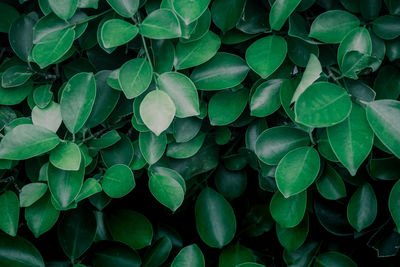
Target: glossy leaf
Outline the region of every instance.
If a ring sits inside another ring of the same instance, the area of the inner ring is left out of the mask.
[[[154,11],[146,17],[140,25],[139,29],[141,34],[146,37],[153,39],[170,39],[180,37],[182,33],[181,31],[180,24],[178,18],[171,10],[162,8]]]
[[[108,4],[121,16],[123,17],[130,18],[136,13],[139,6],[139,0],[107,0]]]
[[[33,124],[45,128],[54,132],[58,132],[57,131],[61,125],[62,121],[61,109],[59,104],[54,102],[50,102],[45,108],[40,108],[36,105],[32,110],[32,120]]]
[[[347,211],[347,217],[351,225],[359,232],[373,223],[377,215],[377,201],[375,193],[372,187],[368,182],[357,189],[350,199],[348,204]]]
[[[317,267],[328,266],[337,267],[341,266],[346,267],[356,267],[357,265],[347,256],[343,254],[333,251],[329,252],[327,252],[320,255],[315,259],[315,266]]]
[[[60,104],[62,118],[65,125],[70,132],[74,134],[78,132],[83,126],[89,117],[93,106],[96,93],[96,86],[94,76],[92,73],[79,73],[74,76],[69,80],[62,93]]]
[[[174,10],[185,22],[187,24],[194,22],[196,20],[204,13],[208,6],[210,2],[210,0],[204,0],[188,2],[183,0],[173,0],[172,3]]]
[[[19,202],[21,207],[28,207],[30,206],[38,200],[46,193],[48,188],[47,184],[43,183],[29,183],[22,188],[20,193],[19,196]]]
[[[276,181],[278,188],[282,193],[285,197],[289,197],[299,193],[303,191],[309,187],[314,181],[319,173],[320,165],[320,160],[318,152],[314,148],[310,147],[301,147],[295,149],[291,151],[283,157],[279,163],[275,173]]]
[[[275,30],[279,31],[282,27],[287,19],[290,15],[296,8],[299,4],[300,4],[301,0],[290,1],[284,0],[278,0],[276,1],[275,1],[271,8],[271,10],[269,16],[269,22],[271,26],[272,29]]]
[[[116,164],[107,169],[103,176],[102,181],[102,187],[105,193],[109,196],[113,198],[119,198],[124,196],[130,192],[135,186],[135,182],[133,174],[129,167],[125,165],[121,164]]]
[[[119,46],[129,42],[137,35],[139,31],[137,27],[126,21],[118,19],[111,19],[102,24],[101,33],[101,39],[105,48],[111,48]]]
[[[74,14],[77,8],[79,0],[48,0],[49,6],[52,11],[59,17],[62,19],[67,20],[71,18]]]
[[[12,191],[8,190],[0,195],[0,211],[2,215],[0,218],[0,229],[6,233],[11,236],[16,236],[18,228],[19,218],[19,201],[17,195]]]
[[[269,208],[272,217],[281,227],[285,228],[289,228],[297,226],[302,220],[304,216],[306,208],[307,200],[307,192],[305,191],[293,196],[285,198],[278,190],[273,196],[270,203]]]
[[[273,113],[278,110],[281,105],[280,98],[280,90],[285,80],[277,79],[272,79],[261,84],[256,88],[251,98],[250,103],[250,107],[251,115],[258,117],[265,117]]]
[[[265,79],[277,70],[278,68],[283,62],[286,57],[287,51],[287,44],[285,39],[279,36],[272,35],[260,39],[251,44],[246,51],[246,61],[250,68],[258,74],[264,79]]]
[[[196,243],[185,247],[180,250],[180,251],[174,259],[171,265],[171,267],[204,267],[205,263],[204,256],[201,250]]]
[[[211,6],[212,19],[215,25],[224,32],[225,32],[235,27],[241,15],[244,8],[245,2],[244,0],[214,0]]]
[[[327,199],[332,200],[336,200],[345,197],[347,193],[346,192],[346,188],[344,183],[341,177],[337,172],[337,171],[327,164],[325,167],[324,171],[321,176],[320,176],[316,182],[316,186],[320,194]]]
[[[70,171],[75,171],[79,170],[80,165],[81,161],[81,152],[78,146],[74,143],[67,142],[69,143],[63,143],[59,144],[56,148],[51,151],[50,154],[49,159],[53,166],[54,166],[60,169]]]
[[[230,242],[234,237],[236,230],[236,218],[233,210],[230,204],[217,192],[210,188],[205,188],[200,193],[196,201],[195,207],[196,227],[201,239],[209,246],[212,247],[221,248]]]
[[[129,99],[136,97],[143,93],[149,86],[151,82],[152,78],[152,70],[151,66],[147,60],[138,58],[126,62],[121,68],[119,72],[119,84],[126,97]]]

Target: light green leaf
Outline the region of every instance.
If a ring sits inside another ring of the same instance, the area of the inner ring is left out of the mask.
[[[149,86],[151,82],[153,72],[150,63],[146,59],[142,58],[137,58],[126,62],[121,68],[119,72],[119,84],[127,99],[131,99],[138,96],[144,92]]]
[[[162,204],[174,212],[182,205],[184,199],[186,188],[185,181],[179,173],[171,169],[166,168],[162,167],[157,167],[149,171],[149,181],[148,183],[149,189],[153,196]]]
[[[265,79],[277,70],[278,68],[283,62],[286,57],[287,51],[287,44],[285,39],[280,36],[272,35],[259,39],[251,44],[246,51],[246,61],[250,68],[258,74],[264,79]]]
[[[200,114],[199,101],[197,90],[195,86],[191,80],[186,76],[180,73],[176,72],[168,72],[164,73],[157,77],[157,85],[159,89],[166,92],[170,97],[174,103],[176,108],[176,112],[175,116],[179,118],[183,118],[188,117],[195,116]]]
[[[321,64],[318,59],[318,57],[313,54],[310,54],[310,57],[300,82],[297,87],[294,93],[290,103],[292,103],[296,102],[301,94],[312,84],[319,78],[322,72],[322,68]]]
[[[180,24],[178,18],[170,9],[166,9],[162,8],[163,9],[158,9],[149,14],[143,21],[139,26],[140,34],[146,37],[153,39],[168,39],[177,38],[182,35]]]
[[[62,93],[60,104],[61,108],[61,113],[63,121],[68,130],[73,134],[78,132],[83,126],[89,117],[93,106],[96,95],[96,86],[94,77],[93,73],[78,73],[71,78],[66,85]]]
[[[53,132],[49,130],[42,127],[29,124],[25,124],[21,125],[18,125],[5,135],[0,144],[0,159],[22,160],[34,157],[40,155],[49,151],[56,147],[59,144],[60,140],[57,135]]]
[[[350,199],[347,208],[347,217],[350,224],[359,232],[371,225],[374,221],[377,215],[377,201],[375,193],[372,187],[369,183],[365,183],[356,190]]]
[[[240,84],[246,77],[249,70],[249,68],[244,60],[240,57],[236,55],[223,52],[219,52],[212,59],[194,69],[190,77],[196,86],[200,90],[217,90],[230,88]]]
[[[299,129],[286,126],[278,126],[266,130],[259,135],[256,141],[255,148],[255,152],[257,156],[260,160],[266,164],[273,165],[277,165],[284,156],[289,152],[297,148],[302,147],[308,145],[310,141],[307,133]]]
[[[143,121],[146,126],[153,132],[158,136],[169,127],[174,117],[176,112],[176,108],[171,98],[163,91],[159,90],[155,90],[147,94],[140,105],[140,114]]]
[[[180,251],[174,259],[171,265],[171,267],[205,267],[205,261],[204,256],[201,250],[196,243],[185,247],[180,250]]]
[[[48,188],[47,184],[43,183],[29,183],[22,187],[21,191],[19,195],[19,202],[21,207],[28,207],[34,203],[38,200],[46,193]]]
[[[52,164],[54,166],[60,169],[68,171],[75,171],[79,170],[80,165],[81,161],[81,152],[79,148],[75,143],[69,142],[64,142],[66,143],[61,143],[54,149],[50,152],[49,160]]]
[[[20,86],[26,83],[30,78],[33,74],[33,73],[27,66],[23,65],[16,65],[7,69],[1,76],[1,84],[3,88],[7,88]]]
[[[79,0],[48,0],[49,6],[54,13],[59,17],[64,20],[67,20],[71,18],[74,14],[77,8]]]
[[[367,119],[369,123],[375,134],[380,140],[396,157],[400,158],[400,124],[398,123],[398,119],[400,115],[400,102],[395,100],[379,100],[370,103],[367,105],[366,112]]]
[[[320,160],[318,152],[314,148],[310,147],[301,147],[293,150],[286,154],[279,163],[275,174],[276,182],[278,188],[286,198],[297,194],[303,191],[309,187],[314,181],[319,173],[320,165]]]
[[[350,116],[344,121],[334,126],[326,128],[330,144],[336,156],[339,160],[349,171],[352,176],[356,174],[358,169],[366,158],[367,158],[373,146],[374,134],[368,123],[365,113],[365,110],[360,106],[353,103]]]
[[[327,82],[317,82],[308,87],[299,97],[295,105],[296,121],[310,127],[326,127],[335,125],[345,120],[350,115],[352,104],[350,97],[344,89],[334,84]]]
[[[100,184],[96,179],[92,178],[89,178],[85,180],[81,189],[78,195],[75,200],[77,202],[78,202],[91,196],[102,191],[102,188]]]
[[[175,12],[183,19],[186,24],[189,24],[195,21],[204,13],[208,6],[210,2],[210,0],[199,0],[195,1],[177,0],[172,0],[172,5]]]
[[[135,187],[135,183],[134,176],[131,170],[128,166],[121,164],[116,164],[107,169],[102,179],[102,187],[105,193],[109,196],[113,198],[118,198],[122,197],[126,195]]]
[[[227,125],[235,121],[242,113],[247,105],[248,95],[248,89],[242,89],[237,91],[233,92],[229,90],[225,90],[218,92],[212,96],[209,102],[208,109],[208,113],[211,125],[216,126],[216,125],[220,126]]]
[[[139,7],[139,0],[107,0],[108,4],[120,15],[123,17],[127,18],[131,18],[137,11]]]
[[[19,210],[20,212],[19,201],[17,195],[12,191],[8,190],[1,194],[0,195],[0,229],[9,235],[16,236],[18,228],[19,218]],[[0,264],[1,262],[1,255],[0,257]]]
[[[360,25],[360,20],[354,15],[346,11],[342,10],[329,10],[319,15],[312,23],[309,36],[323,42],[328,43],[340,43],[347,34],[352,30]]]
[[[273,196],[270,203],[269,208],[272,217],[281,227],[285,228],[289,228],[297,226],[302,220],[305,214],[307,202],[307,191],[304,191],[296,195],[286,198],[278,191],[276,191]]]
[[[300,4],[301,0],[277,0],[273,3],[269,16],[269,22],[272,29],[278,31],[282,28],[285,22],[290,15],[296,8],[299,4]]]
[[[32,110],[32,121],[34,125],[40,126],[50,130],[54,132],[58,132],[57,131],[61,125],[62,121],[61,110],[59,103],[52,102],[49,104],[44,108],[40,108],[36,105]]]
[[[101,39],[105,48],[111,48],[119,46],[127,43],[133,39],[139,32],[138,28],[130,23],[120,19],[110,19],[105,22],[102,26],[101,31]]]
[[[220,38],[216,34],[211,31],[207,31],[207,33],[200,39],[196,41],[187,43],[179,42],[176,47],[176,56],[174,64],[177,70],[184,69],[192,67],[197,66],[206,62],[212,58],[217,52],[220,47],[221,43]]]
[[[372,43],[370,35],[368,30],[364,28],[360,27],[353,30],[346,35],[341,43],[340,43],[337,54],[337,61],[339,66],[342,66],[344,56],[351,51],[357,51],[367,55],[371,55],[372,51]]]
[[[200,192],[195,204],[195,214],[197,231],[200,237],[208,246],[216,248],[221,248],[229,243],[235,235],[236,229],[236,218],[233,209],[227,200],[221,195],[211,188],[207,187]]]

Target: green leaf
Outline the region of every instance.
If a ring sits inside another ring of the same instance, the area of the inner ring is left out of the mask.
[[[177,159],[181,159],[188,158],[196,154],[200,149],[203,144],[206,137],[206,134],[202,133],[199,133],[196,137],[187,142],[179,143],[176,142],[168,144],[166,155],[169,157]]]
[[[372,43],[370,35],[367,29],[360,27],[353,30],[346,35],[340,44],[337,54],[337,61],[339,66],[342,66],[344,56],[349,52],[353,51],[357,51],[367,55],[371,55],[372,51]]]
[[[143,262],[143,267],[160,266],[167,260],[170,253],[172,249],[172,243],[169,237],[165,236],[154,242],[154,244],[146,251]]]
[[[221,267],[237,266],[242,263],[249,262],[254,262],[255,260],[255,256],[251,250],[238,242],[235,244],[230,246],[223,249],[221,253],[220,253],[218,266]]]
[[[33,16],[26,15],[22,15],[12,23],[9,30],[9,41],[13,50],[18,57],[24,61],[27,62],[30,57],[31,51],[33,44],[33,29],[37,19]]]
[[[83,126],[89,117],[95,100],[96,94],[96,86],[94,77],[93,73],[78,73],[71,78],[66,85],[62,93],[60,102],[61,112],[62,118],[65,125],[70,132],[74,134],[78,132]]]
[[[219,52],[210,60],[194,69],[190,77],[196,86],[200,90],[217,90],[230,88],[240,84],[246,77],[249,69],[245,61],[240,57],[236,55],[223,52]]]
[[[335,200],[346,197],[347,194],[345,185],[341,177],[336,171],[335,169],[328,164],[326,164],[325,167],[324,171],[321,176],[320,176],[316,182],[316,186],[318,190],[319,193],[325,198],[331,200]]]
[[[102,191],[102,188],[100,184],[96,179],[92,178],[89,178],[85,180],[81,189],[78,195],[75,200],[77,202],[78,202],[93,195]]]
[[[279,241],[282,246],[288,251],[293,251],[299,248],[305,241],[307,237],[309,230],[309,217],[305,216],[301,222],[301,223],[296,226],[292,228],[284,228],[282,227],[278,224],[276,224],[276,233]]]
[[[366,113],[367,119],[369,123],[375,134],[379,139],[396,157],[400,158],[400,126],[393,122],[397,121],[398,116],[400,116],[400,102],[395,100],[380,100],[369,103],[367,106]]]
[[[358,188],[354,193],[350,199],[347,208],[347,217],[350,224],[359,232],[371,225],[374,221],[377,215],[377,201],[375,193],[372,187],[369,183],[365,183],[365,184]]]
[[[17,10],[13,7],[5,3],[0,3],[0,32],[4,33],[8,33],[11,25],[19,16],[19,14]]]
[[[151,193],[159,202],[174,212],[182,205],[184,199],[186,188],[185,181],[180,174],[175,171],[174,170],[162,167],[158,167],[150,170],[148,186]]]
[[[176,47],[176,58],[174,63],[176,70],[184,69],[200,65],[208,61],[213,57],[214,57],[221,45],[221,40],[216,34],[211,31],[207,31],[203,37],[196,41],[187,43],[179,42]]]
[[[53,13],[51,13],[39,19],[37,23],[35,25],[33,29],[33,43],[36,44],[43,42],[50,41],[57,32],[60,32],[67,28],[69,25],[67,21],[63,20],[58,17]]]
[[[245,5],[246,0],[214,0],[211,7],[212,20],[217,27],[223,31],[221,32],[226,32],[231,29],[235,27],[241,16]]]
[[[0,159],[22,160],[38,156],[51,150],[57,146],[60,141],[57,135],[53,132],[40,126],[36,126],[28,124],[24,124],[22,125],[18,125],[5,135],[0,144]]]
[[[25,209],[25,218],[27,222],[28,227],[34,235],[37,238],[48,231],[54,226],[57,221],[59,217],[60,211],[56,210],[53,206],[51,201],[51,197],[50,193],[48,193],[42,197],[36,202]]]
[[[331,251],[319,255],[315,260],[315,262],[314,266],[317,267],[322,267],[326,266],[335,267],[357,267],[357,264],[353,262],[353,260],[347,256],[338,252],[332,251]]]
[[[58,237],[59,242],[64,252],[72,261],[78,258],[83,255],[85,251],[89,249],[94,240],[96,233],[96,219],[93,212],[87,210],[81,209],[76,209],[65,214],[59,224],[57,229]]]
[[[32,121],[34,125],[42,127],[47,129],[53,132],[57,132],[57,131],[61,125],[62,121],[61,110],[59,103],[52,102],[49,104],[44,108],[40,108],[36,105],[32,110]]]
[[[373,146],[374,134],[368,123],[365,113],[365,110],[360,106],[353,103],[350,116],[344,121],[334,126],[326,128],[330,144],[336,156],[339,160],[349,171],[352,176],[356,174],[358,169],[366,158],[367,158]]]
[[[358,79],[358,74],[363,70],[367,68],[373,69],[377,67],[377,62],[379,66],[382,62],[377,58],[376,57],[361,53],[357,51],[351,51],[344,56],[343,61],[343,65],[341,66],[341,70],[344,76],[353,79]]]
[[[395,223],[397,228],[397,232],[399,232],[400,228],[400,181],[397,181],[393,187],[390,193],[388,203],[389,210],[392,218]]]
[[[321,64],[318,59],[318,57],[313,54],[310,54],[310,55],[306,68],[298,85],[294,93],[290,103],[292,103],[296,102],[301,94],[311,85],[318,79],[319,79],[322,72],[322,68]]]
[[[400,26],[400,18],[397,16],[385,15],[379,17],[372,22],[373,32],[379,37],[385,40],[392,40],[400,36],[399,30]]]
[[[89,141],[88,144],[89,146],[97,149],[101,149],[109,147],[115,144],[120,140],[121,140],[121,137],[116,130],[112,130],[108,132],[107,132],[100,137],[101,138],[96,138]]]
[[[280,190],[285,197],[289,197],[299,193],[305,190],[313,183],[317,176],[319,172],[320,166],[320,160],[318,152],[314,148],[310,147],[301,147],[293,150],[288,153],[282,158],[277,167],[275,175],[278,189]]]
[[[3,88],[17,87],[18,86],[25,84],[30,78],[33,74],[32,72],[27,66],[23,65],[16,65],[7,69],[1,76],[1,84]]]
[[[211,125],[215,126],[216,125],[220,126],[229,124],[235,121],[242,113],[247,105],[248,93],[248,89],[242,89],[237,91],[233,92],[229,90],[225,90],[218,92],[211,97],[208,107],[208,113],[210,120]]]
[[[134,250],[128,246],[124,244],[117,242],[108,242],[102,244],[102,246],[96,247],[92,260],[93,266],[100,267],[105,267],[114,265],[124,267],[141,267],[141,260],[139,254]]]
[[[153,71],[151,65],[146,59],[142,58],[137,58],[126,62],[121,68],[119,72],[119,84],[127,99],[131,99],[140,95],[148,88],[152,80]]]
[[[256,141],[255,148],[255,152],[257,156],[260,160],[266,164],[273,165],[277,165],[284,156],[289,152],[297,148],[302,147],[308,145],[310,141],[307,133],[299,129],[294,128],[286,126],[278,126],[266,130],[261,133],[258,137]]]
[[[43,109],[44,108],[48,105],[49,105],[52,99],[53,95],[53,94],[50,89],[51,89],[51,84],[46,84],[48,85],[44,85],[36,87],[33,93],[33,98],[35,103],[38,107]]]
[[[71,18],[74,14],[78,6],[78,4],[79,0],[48,0],[49,6],[54,13],[59,17],[64,20],[67,20]]]
[[[305,214],[307,201],[307,191],[304,191],[296,195],[286,198],[278,191],[276,191],[271,200],[269,207],[270,212],[272,217],[281,227],[286,228],[291,228],[297,226],[302,220]]]
[[[273,3],[269,16],[269,22],[272,29],[278,31],[282,28],[285,22],[290,15],[296,8],[299,4],[300,4],[301,0],[297,0],[293,1],[289,0],[277,0]]]
[[[133,249],[140,249],[150,245],[152,240],[153,234],[153,229],[151,224],[149,220],[143,215],[135,211],[129,210],[113,210],[112,213],[106,216],[106,223],[107,227],[111,234],[114,240],[121,242],[129,246]]]
[[[139,135],[139,143],[140,151],[147,163],[151,164],[152,165],[158,161],[163,155],[165,151],[167,143],[167,139],[165,134],[162,134],[158,136],[151,132],[141,132]]]
[[[79,170],[81,161],[81,152],[78,146],[74,143],[70,142],[65,142],[67,143],[61,143],[54,149],[50,152],[49,160],[52,164],[54,166],[58,168],[59,169],[69,171],[75,171]]]
[[[47,184],[43,183],[29,183],[22,187],[21,191],[19,195],[19,202],[21,207],[28,207],[30,206],[38,200],[46,193],[48,188]]]
[[[215,174],[215,184],[218,191],[226,198],[230,201],[241,196],[245,192],[247,185],[247,176],[246,172],[242,171],[232,171],[228,170],[221,166],[217,170]]]
[[[30,80],[28,82],[21,86],[13,88],[4,88],[0,86],[0,105],[15,105],[21,103],[31,92],[33,88],[33,84]]]
[[[259,39],[251,44],[246,51],[246,61],[250,68],[254,71],[264,79],[265,79],[269,76],[276,71],[283,62],[286,57],[287,51],[287,44],[285,39],[280,36],[272,35]]]
[[[196,243],[185,247],[180,250],[180,251],[174,259],[171,265],[171,267],[204,267],[205,265],[205,261],[204,256],[201,250]]]
[[[113,144],[113,145],[101,150],[101,156],[103,161],[106,166],[106,167],[110,167],[116,164],[120,164],[129,165],[131,162],[133,158],[134,153],[132,143],[130,139],[125,135],[119,132],[120,140]]]
[[[128,166],[121,164],[116,164],[107,169],[103,176],[102,181],[102,187],[105,193],[109,196],[113,198],[120,198],[126,195],[135,187],[135,183],[134,176],[131,170]]]
[[[200,192],[195,204],[195,214],[197,231],[200,237],[208,246],[216,248],[221,248],[229,243],[234,237],[236,230],[236,219],[234,211],[228,201],[225,200],[224,197],[211,188],[207,187]]]
[[[169,127],[174,117],[176,112],[176,108],[171,98],[163,91],[159,90],[155,90],[147,94],[140,105],[140,115],[145,125],[154,133],[158,136]]]
[[[48,169],[48,183],[51,194],[57,204],[62,208],[66,208],[75,200],[79,193],[82,187],[83,183],[85,168],[85,161],[81,159],[79,170],[75,171],[67,171],[59,169],[55,167],[51,164],[49,164]]]
[[[108,4],[121,16],[127,18],[131,18],[137,11],[139,7],[139,0],[107,0]]]
[[[323,42],[328,43],[340,43],[347,34],[360,25],[360,20],[354,15],[348,12],[341,10],[330,10],[319,15],[312,23],[309,36]]]
[[[139,27],[140,34],[148,38],[155,39],[168,39],[177,38],[182,35],[180,24],[177,16],[170,9],[166,9],[162,8],[163,9],[158,9],[149,14],[142,22]]]
[[[257,117],[265,117],[272,114],[277,110],[278,110],[281,105],[280,98],[280,90],[285,80],[279,79],[273,79],[262,83],[255,90],[251,98],[249,106],[250,107],[251,115]]]
[[[0,195],[0,212],[3,216],[0,216],[0,229],[6,233],[11,236],[16,236],[18,228],[19,218],[19,201],[17,195],[12,191],[8,190]],[[1,261],[1,255],[0,257],[0,263]]]
[[[334,84],[326,82],[317,82],[308,87],[299,97],[295,105],[296,121],[310,127],[326,127],[335,125],[345,120],[350,115],[352,104],[350,97],[344,89]]]
[[[183,19],[186,24],[189,24],[195,21],[200,18],[200,17],[206,10],[210,2],[210,0],[206,0],[192,1],[189,2],[184,0],[172,0],[172,5],[175,12]]]
[[[86,122],[86,127],[92,128],[104,122],[110,115],[118,103],[120,96],[120,92],[111,88],[111,87],[107,85],[106,80],[110,73],[110,71],[103,70],[105,71],[96,72],[95,76],[96,88],[96,94],[93,106],[89,117]]]
[[[199,101],[197,90],[195,86],[191,80],[186,76],[180,73],[176,72],[168,72],[164,73],[157,77],[157,87],[161,90],[166,92],[174,102],[176,109],[176,117],[181,118],[195,116],[200,114]]]
[[[105,48],[111,48],[119,46],[127,43],[133,39],[139,32],[138,28],[130,23],[120,19],[110,19],[105,22],[102,26],[101,31],[101,39]]]
[[[11,237],[7,235],[0,233],[0,265],[5,266],[11,266],[20,267],[24,266],[41,267],[45,266],[43,259],[40,253],[34,245],[28,241],[21,237]]]
[[[32,57],[33,61],[37,63],[42,69],[54,63],[62,58],[68,51],[72,47],[75,36],[75,30],[72,28],[65,28],[65,29],[51,33],[52,34],[47,35],[45,40],[36,44],[35,45],[32,50]]]

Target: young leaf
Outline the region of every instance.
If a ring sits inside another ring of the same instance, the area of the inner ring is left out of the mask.
[[[140,106],[140,114],[143,121],[146,126],[153,132],[158,136],[169,127],[176,113],[176,108],[171,98],[163,91],[159,90],[155,90],[147,94],[143,100]]]
[[[50,102],[47,106],[43,108],[38,108],[40,107],[36,106],[32,109],[32,121],[34,125],[40,126],[48,129],[54,132],[58,132],[57,131],[61,125],[62,121],[61,109],[59,104],[54,102]]]
[[[81,152],[78,146],[74,143],[70,142],[65,142],[67,143],[61,143],[54,149],[50,152],[49,160],[52,164],[54,166],[60,169],[68,171],[75,171],[79,170],[81,161]]]

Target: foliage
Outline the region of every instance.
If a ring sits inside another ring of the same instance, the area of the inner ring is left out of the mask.
[[[400,64],[400,0],[157,0],[5,0],[0,5],[0,266],[171,266],[175,267],[228,266],[396,266],[400,244]]]

